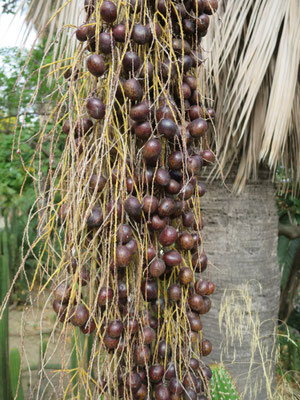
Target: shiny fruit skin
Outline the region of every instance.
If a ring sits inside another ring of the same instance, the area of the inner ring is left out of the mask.
[[[157,198],[158,197],[147,195],[146,195],[143,200],[143,211],[147,214],[152,214],[156,212],[158,208],[159,202]]]
[[[160,364],[155,364],[149,368],[149,374],[151,382],[156,383],[160,382],[162,380],[164,373],[164,367]]]
[[[162,146],[161,145],[160,141],[157,139],[154,138],[147,141],[145,145],[143,151],[143,156],[147,164],[155,164],[161,153]]]
[[[204,305],[203,297],[202,296],[195,293],[188,298],[188,303],[192,311],[199,312],[201,311]]]
[[[140,45],[145,45],[146,43],[150,42],[151,38],[151,32],[149,28],[148,27],[141,24],[135,24],[133,27],[132,34],[132,38],[134,42]]]
[[[100,99],[96,98],[89,98],[87,102],[87,110],[90,116],[95,119],[100,120],[104,118],[105,114],[105,106],[103,102]]]
[[[181,152],[179,151],[175,151],[169,156],[168,161],[168,165],[170,169],[175,170],[179,170],[182,168],[183,164],[183,156]]]
[[[190,107],[189,114],[191,121],[195,120],[199,118],[203,118],[204,117],[204,113],[202,107],[199,105],[193,105]]]
[[[159,238],[159,242],[164,246],[170,246],[177,240],[178,236],[176,229],[171,226],[166,226],[160,234]]]
[[[105,54],[109,54],[113,52],[112,51],[115,45],[115,41],[113,36],[111,32],[101,32],[99,36],[99,51]]]
[[[95,206],[91,211],[87,219],[87,227],[91,229],[96,228],[102,225],[103,221],[103,212],[101,207]]]
[[[150,348],[146,345],[139,345],[136,349],[135,354],[135,358],[137,365],[142,366],[146,364],[148,364],[149,361],[151,356]]]
[[[141,122],[145,121],[149,117],[150,111],[149,106],[145,103],[143,102],[132,107],[130,111],[130,118],[137,122]]]
[[[121,244],[125,244],[129,242],[132,238],[132,232],[130,226],[127,224],[122,224],[121,226],[120,224],[117,230],[117,239]]]
[[[167,217],[171,216],[175,209],[175,202],[173,199],[169,198],[163,198],[160,202],[158,208],[158,213],[161,218]]]
[[[141,386],[142,385],[142,381],[140,376],[139,374],[134,372],[130,372],[127,377],[126,380],[126,386],[133,391],[137,391]]]
[[[95,191],[97,192],[101,192],[104,188],[107,182],[107,179],[102,175],[100,175],[92,174],[89,181],[89,187],[91,191],[97,190]]]
[[[163,385],[159,385],[155,390],[155,400],[170,400],[170,392],[167,386]]]
[[[96,330],[96,325],[93,318],[91,318],[86,324],[80,327],[81,332],[86,335],[90,335],[92,333]]]
[[[134,219],[139,220],[142,215],[142,207],[139,201],[136,197],[132,196],[129,196],[125,201],[124,206],[125,210],[128,215]]]
[[[204,294],[211,295],[214,293],[215,287],[214,283],[210,281],[208,283],[208,288],[207,293]]]
[[[176,112],[174,108],[173,109],[171,108],[167,105],[163,105],[159,107],[156,112],[156,118],[158,122],[163,119],[170,119],[175,122],[176,120],[174,116],[175,115],[176,117]]]
[[[192,137],[196,138],[200,138],[202,136],[207,132],[208,128],[207,122],[203,119],[202,118],[198,118],[194,120],[188,125],[188,129]]]
[[[207,15],[212,15],[218,8],[218,0],[202,0],[203,2],[203,9],[204,13],[209,14]]]
[[[116,266],[119,267],[127,267],[131,260],[132,254],[129,249],[125,246],[121,246],[121,245],[116,247]]]
[[[193,248],[195,244],[193,237],[190,233],[186,232],[183,232],[179,237],[177,242],[180,248],[183,250],[187,251],[193,249]]]
[[[175,180],[174,179],[170,179],[170,181],[166,188],[167,193],[172,194],[178,194],[180,192],[181,188],[181,184]]]
[[[150,226],[153,230],[158,231],[160,231],[166,227],[167,221],[165,218],[160,218],[160,216],[155,214],[151,217]]]
[[[157,129],[159,134],[164,136],[166,139],[170,140],[174,138],[178,132],[178,128],[174,121],[171,119],[164,118],[159,121]]]
[[[66,284],[64,283],[62,283],[55,288],[53,293],[55,298],[58,302],[64,303],[68,303],[70,297],[71,291],[70,287]]]
[[[163,254],[163,259],[167,266],[170,267],[174,267],[181,264],[182,262],[182,258],[179,252],[175,250],[169,250]]]
[[[104,74],[105,70],[105,62],[104,58],[100,55],[96,54],[93,54],[89,56],[87,60],[87,67],[90,73],[96,77],[100,77]]]
[[[104,306],[111,303],[113,296],[113,291],[111,288],[107,287],[102,287],[99,292],[97,302],[99,306]]]
[[[127,72],[135,72],[140,68],[141,64],[141,60],[137,53],[132,51],[129,51],[125,53],[122,64],[124,68]]]
[[[118,24],[113,27],[113,34],[114,38],[117,42],[124,43],[126,38],[127,30],[126,25],[122,23]]]
[[[176,284],[171,284],[168,289],[168,298],[172,301],[176,302],[181,300],[181,297],[182,291],[180,286]]]
[[[184,267],[180,270],[179,277],[180,283],[184,285],[188,285],[193,279],[193,271],[188,267]]]
[[[117,9],[116,5],[112,2],[108,0],[104,0],[100,8],[100,13],[101,17],[104,21],[108,23],[112,23],[116,20],[117,16]]]
[[[134,127],[134,132],[139,139],[146,140],[151,136],[152,132],[152,127],[150,122],[148,121],[146,121],[139,124]]]
[[[164,274],[166,270],[166,265],[164,261],[162,259],[158,258],[152,261],[149,267],[149,271],[150,275],[154,278],[157,278]]]
[[[171,179],[168,170],[162,167],[157,169],[155,177],[155,182],[159,185],[163,187],[167,186],[170,182]]]
[[[89,316],[89,313],[86,307],[82,304],[79,304],[73,307],[72,306],[71,315],[71,323],[75,326],[80,326],[78,327],[85,325],[88,320]]]
[[[212,345],[210,341],[206,339],[207,340],[202,340],[201,347],[202,351],[202,355],[204,356],[208,356],[211,353],[212,349]]]
[[[150,344],[155,340],[156,336],[155,330],[149,326],[147,326],[143,328],[143,335],[142,333],[143,339],[143,343],[148,344]]]
[[[88,27],[85,25],[81,25],[76,31],[76,37],[79,41],[84,42],[87,40],[87,33]]]
[[[125,94],[130,100],[136,101],[140,100],[143,95],[143,91],[141,86],[139,82],[134,78],[132,78],[125,81],[123,86]]]
[[[146,301],[149,301],[156,300],[158,296],[158,289],[157,282],[155,281],[146,280],[142,282],[141,288],[143,296]]]

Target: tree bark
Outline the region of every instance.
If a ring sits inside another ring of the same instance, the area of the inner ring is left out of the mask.
[[[240,195],[230,193],[221,182],[206,184],[207,191],[202,201],[202,211],[205,225],[204,232],[204,248],[211,264],[206,276],[215,283],[216,289],[212,297],[212,307],[210,312],[203,317],[204,327],[204,336],[212,340],[213,350],[208,358],[208,362],[223,362],[236,380],[238,389],[243,399],[260,400],[272,399],[272,393],[274,385],[275,344],[280,292],[280,275],[277,256],[278,221],[274,187],[269,180],[264,178],[255,183],[248,184],[244,192]]]

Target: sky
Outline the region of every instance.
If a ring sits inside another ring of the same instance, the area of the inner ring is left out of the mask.
[[[0,48],[7,47],[13,47],[15,46],[22,47],[24,38],[24,29],[21,28],[24,23],[24,16],[19,15],[15,16],[11,14],[2,14],[0,17]],[[28,38],[25,44],[25,48],[30,49],[34,41],[35,37],[35,33],[31,33]]]

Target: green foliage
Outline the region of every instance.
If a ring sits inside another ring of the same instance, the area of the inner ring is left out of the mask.
[[[19,377],[21,366],[21,360],[19,351],[15,348],[13,348],[10,353],[9,365],[10,375],[10,380],[12,395],[14,399],[19,400],[24,400],[24,398],[22,382],[21,376]]]
[[[211,367],[213,375],[210,384],[211,400],[239,400],[240,397],[234,384],[232,378],[226,369],[220,364],[215,364]]]
[[[285,325],[282,325],[279,329],[278,335],[278,339],[280,350],[280,360],[277,366],[277,370],[280,375],[284,375],[288,370],[293,373],[288,375],[291,376],[296,375],[300,373],[300,334],[294,329],[292,329]]]
[[[4,311],[2,319],[0,321],[0,399],[9,399],[9,388],[8,381],[9,383],[8,370],[8,306]],[[8,238],[6,232],[1,232],[0,235],[0,303],[1,305],[9,288],[9,256],[7,250],[7,242]]]

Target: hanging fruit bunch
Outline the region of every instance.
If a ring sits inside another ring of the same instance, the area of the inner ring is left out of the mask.
[[[207,145],[215,113],[202,96],[199,77],[204,73],[201,39],[207,32],[211,16],[217,9],[217,0],[130,0],[117,1],[85,0],[86,21],[75,31],[78,45],[72,65],[68,65],[64,72],[67,91],[60,109],[66,143],[63,155],[53,178],[61,198],[58,207],[60,222],[59,234],[64,238],[60,263],[56,268],[53,307],[64,327],[70,324],[79,327],[84,334],[94,334],[94,343],[88,371],[78,371],[82,388],[97,398],[109,399],[204,400],[209,398],[208,381],[211,377],[211,369],[201,360],[211,352],[211,344],[203,333],[201,316],[210,310],[214,284],[201,276],[209,264],[204,250],[202,233],[203,223],[200,211],[200,199],[205,193],[205,185],[199,181],[200,170],[214,162],[214,155]]]

